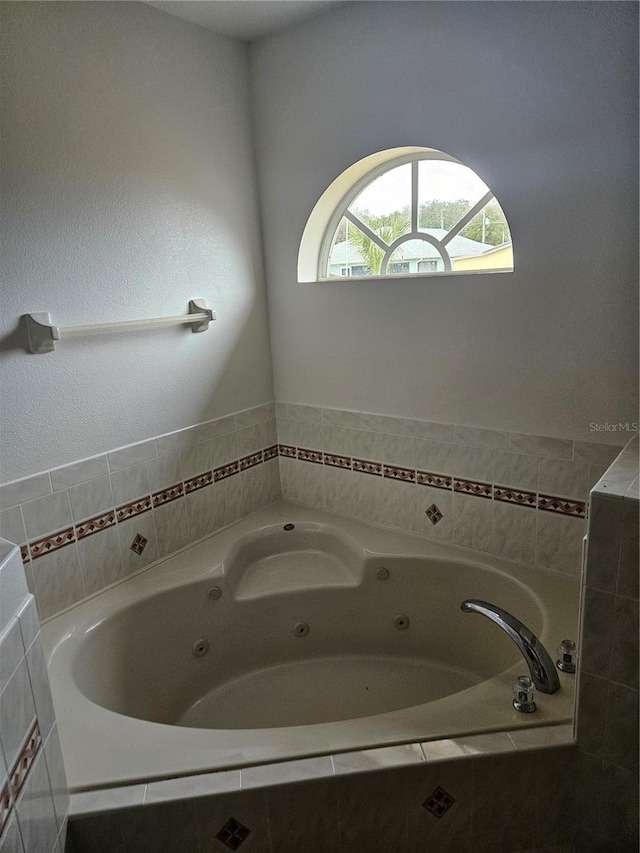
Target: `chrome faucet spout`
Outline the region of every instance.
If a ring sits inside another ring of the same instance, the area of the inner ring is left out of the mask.
[[[510,613],[495,605],[481,600],[469,599],[460,604],[463,611],[480,613],[494,622],[505,631],[516,644],[523,655],[528,665],[533,683],[540,692],[551,694],[560,689],[560,681],[554,664],[549,654],[543,645],[530,629]]]

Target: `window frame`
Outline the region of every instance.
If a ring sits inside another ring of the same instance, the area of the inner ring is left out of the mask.
[[[446,246],[477,215],[494,199],[502,207],[490,189],[447,233],[441,241],[418,228],[418,186],[419,162],[433,160],[455,163],[470,168],[453,156],[439,150],[427,148],[414,148],[410,151],[387,159],[373,166],[353,182],[342,196],[329,217],[321,239],[317,259],[316,282],[338,282],[346,278],[363,281],[414,278],[464,274],[513,272],[513,267],[471,270],[454,270]],[[348,207],[364,189],[385,173],[405,164],[412,164],[411,185],[411,230],[387,245],[354,216],[348,216]],[[332,276],[328,274],[330,257],[335,234],[343,217],[347,219],[356,227],[372,238],[385,251],[380,274],[360,276]],[[393,254],[403,243],[417,239],[432,244],[438,251],[444,265],[443,270],[396,274],[386,272]]]

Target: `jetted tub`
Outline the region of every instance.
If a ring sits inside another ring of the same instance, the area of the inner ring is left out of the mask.
[[[50,620],[42,630],[50,651],[49,670],[70,788],[78,791],[314,755],[571,721],[574,678],[560,673],[562,689],[553,695],[537,694],[538,711],[531,715],[518,714],[511,705],[513,678],[529,672],[520,651],[503,630],[483,616],[461,612],[460,605],[465,598],[485,599],[510,611],[538,635],[553,657],[560,639],[577,636],[578,580],[444,544],[281,502],[267,508]]]

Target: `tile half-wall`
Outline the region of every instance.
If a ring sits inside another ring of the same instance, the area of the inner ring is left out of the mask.
[[[69,800],[65,772],[50,690],[38,618],[34,598],[28,593],[21,560],[17,549],[0,539],[0,853],[64,853]]]
[[[621,450],[619,446],[369,414],[283,403],[276,404],[282,492],[285,499],[363,519],[573,575],[580,573],[588,491]]]
[[[593,489],[590,496],[589,529],[583,587],[583,601],[576,733],[580,756],[578,785],[580,810],[579,833],[580,849],[588,853],[637,853],[640,828],[638,824],[639,718],[640,699],[638,677],[640,522],[639,442],[637,435]]]
[[[41,620],[47,618],[177,550],[253,512],[281,496],[276,441],[275,407],[271,403],[161,436],[0,486],[0,535],[20,546],[29,588],[36,597]]]
[[[28,584],[36,599],[42,620],[283,496],[298,502],[570,574],[579,573],[587,493],[620,450],[610,445],[284,403],[270,403],[47,471],[0,486],[0,535],[21,546]]]
[[[237,850],[258,853],[419,853],[482,853],[571,853],[567,815],[572,803],[576,749],[571,742],[570,727],[539,728],[516,735],[500,733],[423,744],[419,743],[317,757],[198,776],[73,795],[70,833],[74,841],[73,853],[163,851],[210,853]]]

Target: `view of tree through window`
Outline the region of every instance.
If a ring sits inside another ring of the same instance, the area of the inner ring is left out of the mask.
[[[444,271],[513,270],[513,254],[508,223],[502,209],[487,186],[471,169],[456,161],[417,154],[409,161],[389,168],[375,177],[348,203],[332,236],[325,277],[393,275],[426,275]]]

